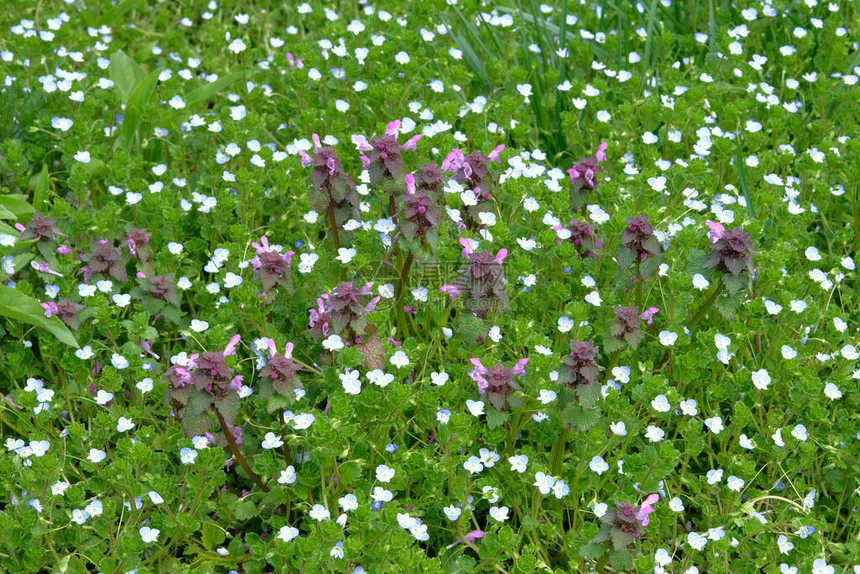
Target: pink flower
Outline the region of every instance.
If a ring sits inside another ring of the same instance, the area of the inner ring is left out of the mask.
[[[711,230],[708,235],[709,241],[712,243],[714,243],[720,239],[722,235],[725,230],[724,226],[719,223],[708,220],[706,224]]]
[[[654,315],[660,310],[655,307],[651,307],[646,310],[640,315],[640,319],[647,321],[648,325],[652,324],[652,320]]]
[[[651,505],[657,502],[660,498],[658,494],[651,494],[646,498],[636,515],[636,519],[640,521],[643,527],[648,525],[650,521],[648,515],[654,512],[654,509]]]

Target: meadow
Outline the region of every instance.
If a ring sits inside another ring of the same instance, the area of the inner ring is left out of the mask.
[[[855,261],[860,245],[860,15],[853,1],[797,0],[485,1],[43,0],[6,3],[0,17],[0,507],[0,571],[12,573],[596,573],[860,574],[860,301]]]

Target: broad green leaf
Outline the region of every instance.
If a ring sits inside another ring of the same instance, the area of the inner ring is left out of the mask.
[[[35,208],[30,204],[26,195],[18,194],[6,194],[0,196],[0,205],[13,213],[19,222],[25,222],[29,220],[35,212]]]
[[[123,104],[128,102],[134,90],[145,77],[145,72],[135,61],[121,50],[111,54],[109,71],[111,80],[114,82],[114,86]]]
[[[150,100],[155,90],[160,73],[160,69],[152,72],[142,81],[136,86],[130,96],[125,110],[125,114],[122,125],[117,133],[116,146],[126,150],[130,150],[142,118],[142,109]]]
[[[70,346],[80,348],[74,336],[61,320],[55,316],[48,318],[44,316],[44,310],[36,299],[25,295],[12,288],[0,284],[0,315],[46,329],[56,336],[59,341]]]
[[[202,101],[209,99],[225,88],[245,75],[244,71],[227,74],[208,84],[200,87],[192,91],[186,96],[185,100],[186,106],[191,106]]]
[[[47,201],[48,195],[50,188],[50,171],[47,164],[45,164],[40,172],[31,178],[30,183],[34,193],[33,204],[35,208],[42,208],[43,204]]]

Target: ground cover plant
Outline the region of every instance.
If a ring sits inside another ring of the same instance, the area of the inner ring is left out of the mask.
[[[860,415],[856,252],[860,220],[857,122],[860,20],[853,2],[794,1],[492,2],[211,2],[46,0],[8,4],[0,17],[0,570],[7,572],[637,572],[860,573]]]

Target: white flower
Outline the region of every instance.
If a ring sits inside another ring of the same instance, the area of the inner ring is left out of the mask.
[[[751,450],[755,449],[755,445],[753,441],[745,434],[741,434],[739,439],[739,443],[741,447],[746,449]]]
[[[106,452],[98,449],[92,448],[89,451],[88,460],[94,463],[98,463],[102,461],[106,458]]]
[[[295,538],[299,536],[300,532],[297,528],[288,526],[281,527],[277,538],[285,542],[289,542]]]
[[[388,483],[395,477],[396,471],[386,465],[379,465],[376,469],[376,478],[381,482]]]
[[[742,479],[733,475],[730,475],[727,480],[727,487],[731,490],[738,492],[742,489],[746,482]]]
[[[670,509],[674,512],[680,512],[684,511],[684,506],[682,501],[679,497],[675,497],[670,500],[668,504]]]
[[[527,465],[529,460],[527,455],[515,455],[508,458],[508,462],[510,463],[512,471],[522,474],[526,471]]]
[[[309,517],[314,519],[320,522],[326,519],[330,518],[330,513],[323,505],[319,504],[315,504],[309,512]]]
[[[155,491],[149,491],[148,494],[149,497],[152,502],[157,505],[163,503],[164,501],[163,497],[158,493]]]
[[[466,405],[471,414],[476,417],[484,414],[484,408],[485,404],[483,401],[479,401],[467,400]]]
[[[95,400],[99,405],[105,405],[109,402],[114,399],[114,394],[103,390],[99,390],[96,395]]]
[[[474,474],[478,473],[482,471],[484,467],[481,463],[479,458],[473,455],[464,463],[463,467],[471,473],[469,474]]]
[[[779,535],[777,542],[777,546],[781,554],[788,554],[794,547],[793,543],[790,542],[785,535]]]
[[[295,483],[297,479],[297,475],[294,467],[291,465],[281,472],[277,482],[280,484],[291,484]]]
[[[665,548],[659,548],[655,553],[654,558],[655,562],[660,566],[666,566],[672,562],[672,558],[669,553]]]
[[[652,442],[658,442],[662,441],[665,436],[665,431],[653,425],[649,425],[644,436]]]
[[[137,383],[136,384],[136,388],[141,391],[142,394],[146,394],[148,392],[152,391],[153,387],[153,380],[147,377]]]
[[[177,94],[172,97],[168,102],[169,106],[177,110],[185,108],[186,105],[183,99]]]
[[[727,350],[732,340],[728,337],[719,333],[717,333],[714,338],[714,342],[717,349],[722,350]]]
[[[348,512],[356,509],[359,507],[356,495],[351,493],[342,497],[338,500],[338,504],[340,505],[343,510]]]
[[[389,362],[393,365],[398,368],[398,369],[409,365],[410,362],[408,357],[403,350],[399,350],[390,358]]]
[[[781,350],[782,357],[788,360],[794,359],[797,355],[797,351],[788,345],[782,345]]]
[[[361,388],[361,383],[359,379],[359,370],[349,370],[345,373],[339,374],[339,377],[345,392],[352,395],[359,395]]]
[[[626,436],[627,432],[626,425],[624,421],[619,421],[617,422],[610,423],[610,429],[615,435],[620,436]]]
[[[795,426],[791,432],[792,436],[799,441],[803,442],[808,439],[808,435],[807,430],[805,426],[801,424]]]
[[[713,434],[719,434],[724,428],[723,423],[721,417],[714,417],[705,419],[704,423]]]
[[[124,308],[130,304],[131,298],[129,294],[116,294],[112,296],[112,299],[117,306],[121,308]]]
[[[766,390],[771,382],[772,380],[768,372],[764,369],[760,369],[751,373],[753,383],[755,387],[761,390]]]
[[[658,412],[667,412],[671,409],[671,405],[668,400],[666,396],[661,394],[651,401],[652,408]]]
[[[378,486],[374,488],[371,497],[374,501],[381,502],[390,502],[393,498],[393,493],[381,487]]]
[[[508,519],[509,508],[504,506],[502,507],[496,507],[494,506],[489,509],[489,513],[494,520],[501,522],[503,522]]]
[[[841,355],[847,360],[855,360],[860,357],[860,355],[854,345],[849,344],[845,346],[840,350]]]
[[[462,512],[461,508],[452,505],[442,508],[446,516],[450,521],[454,521],[458,520]]]
[[[190,324],[191,329],[196,332],[203,332],[209,328],[209,324],[208,322],[196,319],[193,319]]]
[[[344,343],[339,335],[334,334],[329,336],[324,340],[322,344],[325,349],[331,351],[339,350],[344,348]]]
[[[140,527],[139,533],[144,543],[151,543],[156,542],[160,531],[159,529],[154,529],[147,526]]]
[[[75,160],[81,163],[87,164],[91,162],[91,154],[87,151],[78,151],[74,156]]]
[[[693,277],[693,286],[700,291],[707,289],[710,283],[705,277],[705,276],[700,273],[696,273]]]
[[[555,478],[542,472],[537,472],[535,476],[535,481],[533,485],[538,488],[542,495],[546,495],[550,492],[555,482]]]
[[[235,54],[239,54],[247,48],[246,44],[239,38],[235,38],[228,46],[228,49]]]
[[[597,307],[601,306],[602,300],[600,296],[599,291],[595,290],[585,296],[585,301]]]
[[[688,533],[688,544],[694,549],[698,551],[703,549],[707,542],[707,538],[695,532]]]
[[[180,449],[180,459],[183,464],[193,464],[198,454],[196,450],[185,447],[185,448]]]
[[[302,430],[308,428],[314,422],[315,418],[313,414],[309,413],[302,413],[292,418],[292,428],[295,430]]]
[[[545,389],[541,389],[538,399],[542,404],[548,404],[554,401],[557,397],[557,393],[554,391]]]
[[[825,395],[832,400],[838,399],[842,397],[842,393],[838,387],[832,382],[829,382],[825,385],[824,392]]]
[[[667,346],[673,346],[678,338],[678,334],[674,332],[664,330],[659,333],[659,340],[662,345]]]
[[[449,374],[443,371],[441,372],[435,372],[431,373],[431,380],[434,385],[440,386],[444,386],[449,379]]]
[[[131,419],[124,417],[120,417],[116,427],[118,432],[125,432],[134,428],[135,424]]]
[[[774,441],[776,445],[780,447],[784,447],[786,445],[785,444],[781,436],[781,428],[778,428],[771,436],[772,440]]]
[[[261,448],[268,450],[275,449],[281,447],[284,443],[282,439],[277,435],[272,432],[268,432],[265,437],[261,444]]]
[[[344,248],[342,247],[337,250],[339,254],[336,258],[344,264],[348,263],[354,258],[357,253],[357,250],[353,248]]]
[[[599,475],[600,475],[609,470],[609,466],[603,458],[596,454],[591,460],[589,464],[590,469]]]
[[[689,399],[687,400],[682,400],[679,405],[683,414],[687,416],[694,416],[698,414],[697,403],[696,399]]]

